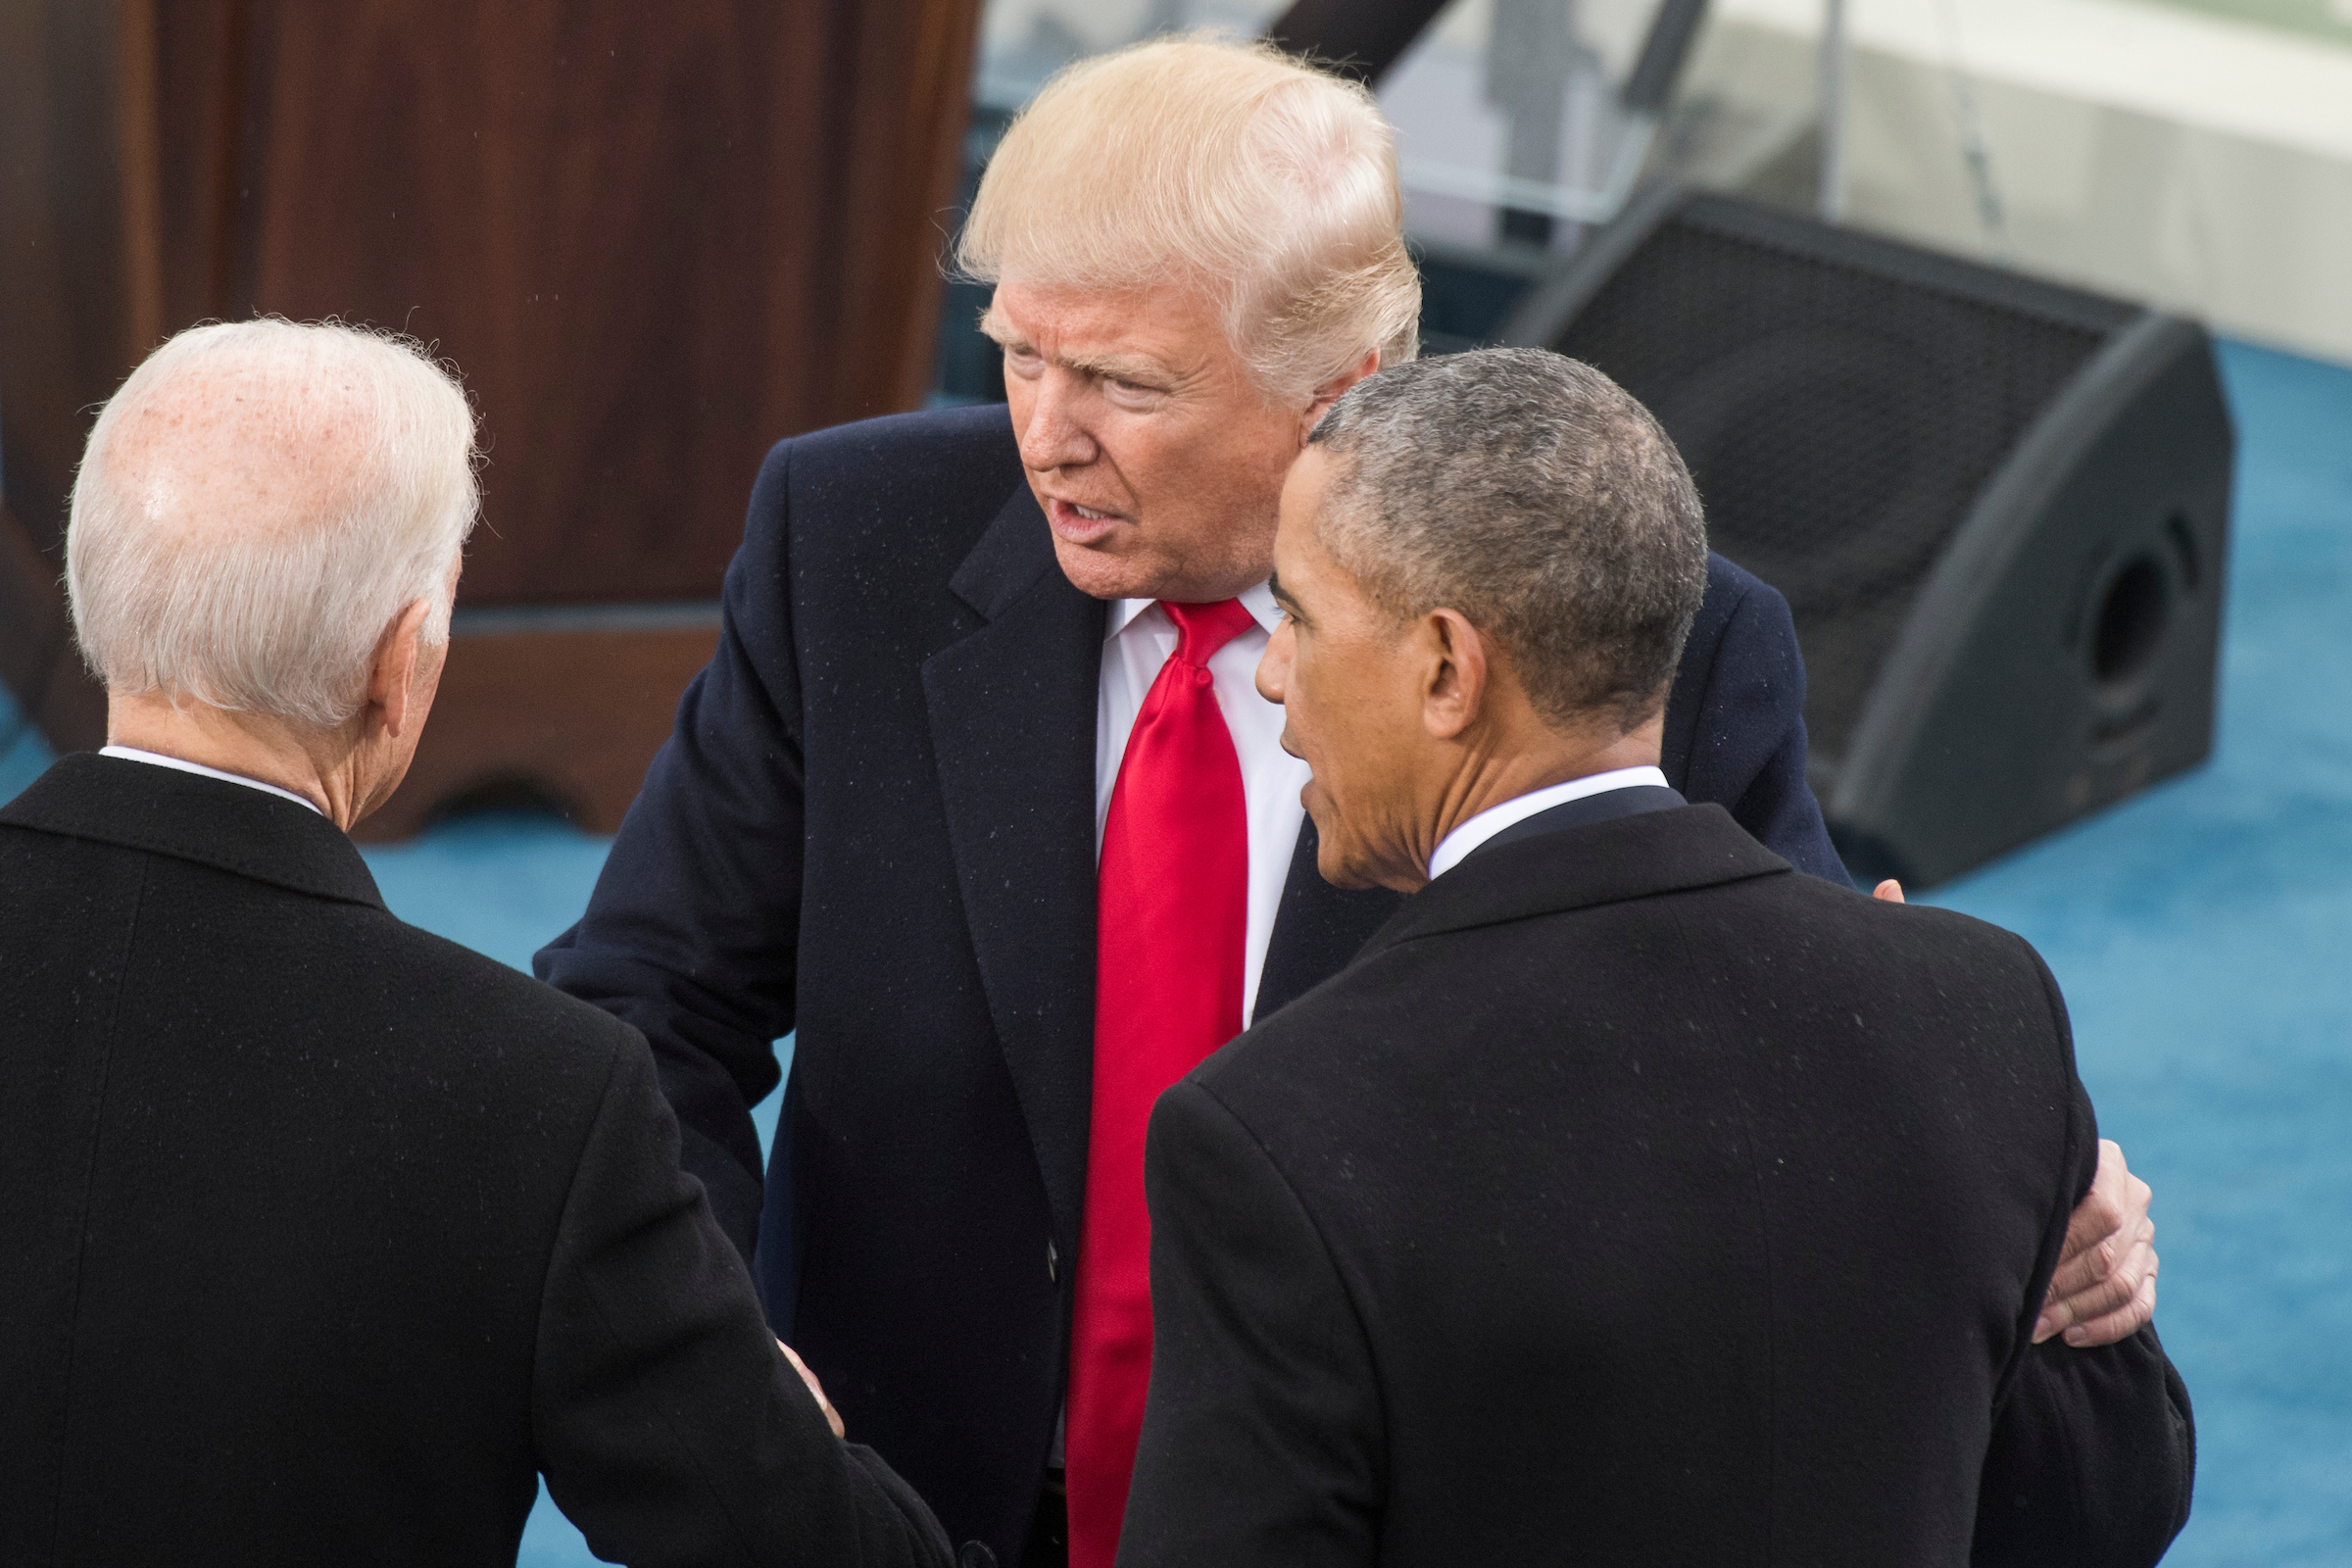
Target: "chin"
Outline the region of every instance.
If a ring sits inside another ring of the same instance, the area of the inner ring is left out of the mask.
[[[1318,872],[1328,884],[1345,891],[1363,891],[1376,885],[1364,877],[1351,865],[1333,854],[1327,849],[1320,849],[1318,855]]]
[[[1056,537],[1054,542],[1057,562],[1068,580],[1084,594],[1102,600],[1162,597],[1145,563],[1090,546],[1077,545]]]
[[[1309,814],[1314,820],[1318,836],[1317,871],[1326,882],[1345,891],[1359,891],[1380,888],[1410,895],[1428,884],[1425,872],[1407,857],[1379,855],[1375,845],[1352,840],[1345,831],[1335,831],[1309,801]]]
[[[1318,820],[1317,871],[1326,882],[1342,890],[1358,891],[1381,885],[1371,873],[1372,868],[1359,853],[1353,853],[1343,837],[1326,829],[1325,824]]]

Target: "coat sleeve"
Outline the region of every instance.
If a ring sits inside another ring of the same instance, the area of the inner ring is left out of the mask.
[[[2072,1098],[2066,1201],[2055,1208],[2040,1266],[2018,1322],[2018,1345],[2001,1396],[1981,1480],[1972,1563],[1985,1568],[2146,1568],[2161,1558],[2188,1517],[2195,1468],[2195,1427],[2186,1390],[2151,1325],[2114,1346],[2077,1350],[2056,1338],[2034,1347],[2030,1334],[2073,1210],[2095,1176],[2098,1136],[2093,1110],[2077,1073],[2066,1010],[2054,980],[2034,955],[2058,1034],[2065,1080]]]
[[[1312,1220],[1253,1135],[1204,1089],[1188,1079],[1161,1096],[1151,1121],[1146,1152],[1154,1344],[1147,1409],[1118,1558],[1119,1568],[1191,1565],[1355,1568],[1376,1562],[1385,1442],[1369,1344],[1348,1291]]]
[[[2151,1325],[2117,1345],[2078,1350],[2055,1339],[2028,1349],[1993,1433],[1982,1480],[1972,1562],[1980,1568],[2145,1568],[2161,1558],[2188,1517],[2195,1465],[2194,1420],[2185,1389]]]
[[[1669,697],[1662,761],[1670,783],[1691,801],[1722,804],[1748,833],[1801,871],[1850,886],[1850,879],[1831,841],[1806,777],[1807,740],[1803,717],[1806,689],[1802,659],[1787,601],[1768,584],[1720,557],[1710,555],[1707,589]]]
[[[721,1228],[748,1260],[758,1238],[762,1188],[761,1152],[749,1112],[779,1081],[774,1042],[794,1027],[805,798],[798,671],[793,641],[786,542],[789,441],[771,451],[755,487],[745,538],[726,574],[717,650],[680,699],[673,727],[626,815],[581,920],[535,956],[536,976],[633,1024],[650,1043],[681,1129],[683,1166],[703,1182]]]
[[[550,1494],[602,1558],[638,1564],[856,1564],[886,1568],[931,1568],[953,1562],[951,1544],[922,1502],[871,1450],[835,1439],[818,1406],[769,1336],[747,1268],[713,1224],[699,1185],[678,1169],[676,1124],[659,1090],[652,1056],[632,1034],[622,1042],[577,1163],[546,1274],[533,1374],[533,1440]]]

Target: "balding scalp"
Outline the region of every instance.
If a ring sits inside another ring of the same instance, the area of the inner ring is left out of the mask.
[[[427,643],[446,637],[452,572],[477,511],[472,414],[454,376],[411,340],[331,323],[311,325],[269,318],[194,327],[172,338],[135,370],[98,416],[76,480],[68,534],[68,589],[83,657],[112,693],[144,693],[320,726],[340,724],[360,709],[369,658],[389,622],[418,599],[432,605]]]

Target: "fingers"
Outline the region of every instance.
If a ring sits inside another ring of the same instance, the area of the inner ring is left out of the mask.
[[[2080,1294],[2116,1270],[2132,1244],[2153,1238],[2153,1225],[2147,1213],[2151,1190],[2136,1178],[2126,1176],[2118,1192],[2102,1192],[2094,1188],[2072,1217],[2051,1287],[2052,1296],[2063,1298]]]
[[[2069,1277],[2055,1278],[2035,1325],[2033,1340],[2037,1344],[2063,1332],[2069,1345],[2081,1348],[2111,1344],[2133,1333],[2152,1316],[2154,1295],[2152,1285],[2161,1263],[2153,1246],[2154,1225],[2143,1217],[2133,1225],[2129,1245],[2119,1245],[2119,1238],[2104,1238],[2061,1271]]]
[[[837,1439],[846,1439],[846,1429],[840,1416],[826,1396],[818,1380],[792,1348],[778,1338],[776,1344],[816,1400],[830,1428]]]
[[[2087,1348],[2118,1343],[2135,1333],[2152,1320],[2155,1308],[2157,1281],[2152,1267],[2129,1303],[2113,1312],[2077,1325],[2065,1332],[2065,1341],[2071,1348]]]
[[[2136,1221],[2146,1219],[2152,1192],[2148,1185],[2130,1173],[2119,1146],[2109,1139],[2100,1141],[2098,1162],[2092,1185],[2071,1218],[2061,1254],[2061,1270],[2109,1237],[2118,1240],[2117,1252],[2136,1234]],[[2080,1289],[2084,1280],[2078,1275],[2062,1295]],[[2105,1264],[2100,1264],[2095,1271],[2104,1272]]]
[[[1905,902],[1899,881],[1889,878],[1879,882],[1873,892],[1872,897],[1877,900],[1898,904]]]
[[[2157,1256],[2153,1248],[2154,1226],[2147,1213],[2152,1195],[2149,1185],[2130,1173],[2119,1145],[2102,1139],[2094,1181],[2070,1220],[2059,1262],[2033,1334],[2036,1344],[2063,1333],[2071,1346],[2085,1347],[2111,1344],[2133,1333],[2152,1316]]]

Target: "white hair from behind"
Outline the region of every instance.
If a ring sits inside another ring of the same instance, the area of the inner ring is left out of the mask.
[[[427,602],[426,645],[446,640],[453,598],[450,579],[478,510],[473,415],[454,374],[409,338],[344,325],[265,318],[192,327],[166,341],[128,377],[97,417],[74,490],[67,542],[67,587],[83,659],[112,692],[146,693],[331,729],[360,711],[372,656],[387,627],[413,602]],[[283,465],[283,488],[264,477],[247,516],[242,495],[218,493],[219,475],[260,459]]]
[[[1064,68],[1011,125],[989,163],[957,245],[957,265],[967,277],[1054,288],[1133,289],[1173,282],[1202,289],[1220,305],[1226,336],[1270,398],[1300,404],[1376,350],[1384,367],[1415,357],[1420,297],[1419,275],[1403,240],[1393,130],[1366,89],[1261,44],[1246,45],[1196,33],[1151,41]]]

